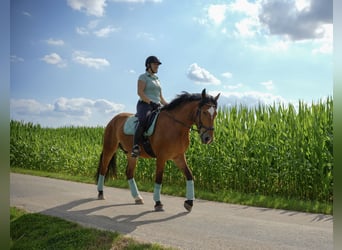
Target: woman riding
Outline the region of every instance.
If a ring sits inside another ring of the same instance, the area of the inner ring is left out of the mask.
[[[137,111],[136,115],[138,118],[138,124],[135,132],[132,151],[132,157],[139,157],[140,151],[139,142],[142,136],[146,129],[146,119],[149,113],[161,107],[161,105],[166,105],[167,103],[162,95],[162,91],[160,82],[157,76],[155,75],[158,71],[159,65],[162,64],[159,59],[155,56],[148,56],[145,62],[146,72],[138,77],[137,92],[139,99],[136,107]]]

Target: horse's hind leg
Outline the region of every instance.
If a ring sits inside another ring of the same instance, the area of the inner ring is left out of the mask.
[[[103,192],[103,188],[104,184],[105,175],[101,174],[102,168],[102,162],[103,154],[102,152],[100,157],[99,164],[99,165],[97,173],[97,185],[98,195],[98,199],[101,200],[105,199]]]
[[[102,200],[105,199],[103,190],[104,184],[105,179],[108,174],[108,168],[110,165],[113,169],[114,167],[113,172],[115,172],[116,164],[116,153],[113,153],[111,154],[106,151],[105,151],[101,153],[101,154],[99,162],[99,166],[97,175],[98,177],[97,181],[98,199]]]
[[[108,175],[108,169],[110,166],[113,170],[113,174],[115,174],[116,170],[116,152],[118,147],[118,143],[114,136],[113,132],[109,128],[111,127],[107,127],[105,131],[103,147],[103,150],[100,157],[98,169],[97,174],[97,181],[98,199],[104,199],[104,197],[103,188],[105,179]]]
[[[134,199],[136,204],[144,204],[144,202],[142,197],[140,194],[135,181],[134,179],[134,175],[137,159],[132,157],[127,154],[128,165],[127,166],[126,171],[126,175],[131,192],[131,194]]]

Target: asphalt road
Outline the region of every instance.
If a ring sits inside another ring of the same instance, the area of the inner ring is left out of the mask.
[[[145,205],[135,205],[129,190],[105,187],[104,192],[107,200],[97,200],[97,194],[96,185],[78,183],[34,176],[10,173],[10,205],[25,209],[31,212],[38,212],[49,215],[56,216],[87,226],[120,232],[124,234],[145,242],[153,242],[181,249],[235,249],[261,249],[322,250],[333,249],[333,217],[328,215],[303,213],[298,212],[228,204],[201,200],[196,200],[191,213],[186,212],[183,206],[184,198],[162,195],[162,201],[164,205],[165,212],[153,212],[154,204],[151,193],[141,193],[145,201]]]

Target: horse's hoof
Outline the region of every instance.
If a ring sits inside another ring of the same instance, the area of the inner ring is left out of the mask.
[[[189,212],[191,212],[193,205],[193,200],[186,200],[184,203],[184,205],[185,209]]]
[[[99,191],[98,194],[98,200],[104,200],[105,198],[103,192],[104,191]]]
[[[142,197],[139,196],[135,198],[135,203],[136,205],[140,205],[144,204],[144,202],[142,198]]]
[[[154,207],[154,208],[156,212],[163,211],[164,211],[163,206],[163,204],[159,201],[157,201]]]

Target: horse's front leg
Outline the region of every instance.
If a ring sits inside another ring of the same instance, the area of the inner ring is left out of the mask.
[[[194,185],[193,176],[191,171],[187,164],[184,153],[183,155],[180,156],[174,159],[175,164],[178,166],[185,176],[186,178],[186,199],[184,203],[184,205],[185,209],[189,212],[191,212],[193,205],[193,201],[195,200],[194,189]]]
[[[140,194],[135,181],[134,178],[134,174],[136,166],[136,162],[137,162],[136,158],[130,157],[132,156],[127,155],[128,164],[126,170],[126,175],[130,189],[132,197],[134,198],[136,204],[144,204],[144,202],[142,197]]]
[[[154,205],[155,211],[164,211],[163,206],[162,202],[161,204],[160,196],[162,184],[164,168],[166,161],[158,158],[156,162],[156,172],[154,190],[153,199],[155,202],[155,207]]]

